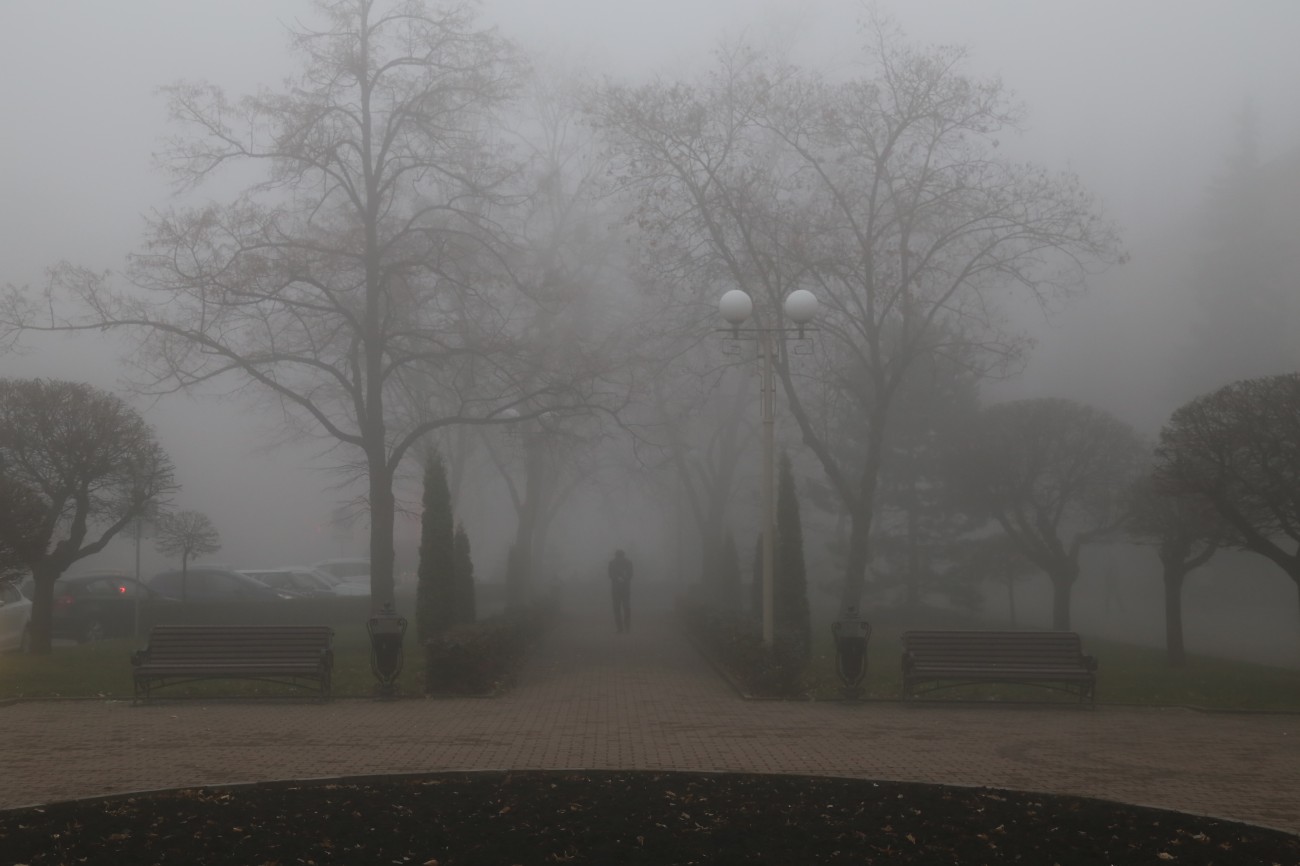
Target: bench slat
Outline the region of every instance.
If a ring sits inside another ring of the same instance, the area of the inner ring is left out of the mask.
[[[942,682],[961,683],[1023,683],[1027,682],[1077,684],[1079,697],[1095,700],[1095,659],[1083,653],[1079,636],[1073,632],[990,631],[909,631],[902,635],[904,696],[912,696],[917,684]]]
[[[318,683],[323,700],[329,697],[333,658],[332,646],[333,629],[327,626],[273,625],[242,626],[222,625],[206,626],[181,625],[177,626],[156,626],[152,629],[148,647],[132,656],[136,697],[148,701],[153,688],[167,685],[169,679],[301,679]]]

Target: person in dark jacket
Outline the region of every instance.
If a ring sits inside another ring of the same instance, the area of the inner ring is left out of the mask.
[[[630,630],[630,586],[633,575],[633,565],[620,548],[615,554],[608,567],[608,573],[611,585],[614,615],[617,632],[624,633]]]

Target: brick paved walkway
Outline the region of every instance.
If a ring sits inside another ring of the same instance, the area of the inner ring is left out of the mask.
[[[328,705],[277,703],[167,704],[135,708],[124,702],[21,702],[0,708],[0,808],[133,790],[264,780],[465,769],[591,768],[721,770],[823,774],[1063,792],[1214,815],[1300,832],[1300,716],[1219,714],[1103,707],[1090,711],[1069,707],[800,703],[742,700],[729,690],[674,630],[666,614],[640,618],[631,635],[615,635],[602,610],[571,614],[534,656],[519,687],[500,699],[407,700],[390,703],[343,699]]]

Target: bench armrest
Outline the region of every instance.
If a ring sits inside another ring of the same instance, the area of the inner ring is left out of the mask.
[[[147,648],[133,651],[131,658],[131,664],[134,666],[138,666],[148,661],[150,657],[150,649]]]
[[[1085,654],[1082,658],[1085,668],[1090,672],[1096,672],[1098,668],[1098,661],[1094,656]]]

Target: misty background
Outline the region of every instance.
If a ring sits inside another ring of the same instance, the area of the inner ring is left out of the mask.
[[[1029,108],[1025,134],[1003,144],[1011,153],[1053,169],[1072,170],[1120,227],[1131,261],[1092,279],[1087,293],[1045,315],[1035,308],[1019,311],[1036,342],[1020,375],[983,387],[985,401],[1057,395],[1096,405],[1153,437],[1172,410],[1196,395],[1238,377],[1285,370],[1252,368],[1245,346],[1216,342],[1192,289],[1206,196],[1238,148],[1244,115],[1257,127],[1258,160],[1284,191],[1269,222],[1300,233],[1300,52],[1300,4],[1289,2],[1095,2],[1084,4],[911,0],[879,4],[918,44],[955,43],[970,47],[969,73],[1000,76]],[[0,230],[0,282],[40,287],[47,267],[64,258],[95,269],[116,269],[141,240],[142,216],[173,202],[171,190],[150,162],[168,128],[158,87],[179,79],[210,80],[236,95],[277,84],[295,68],[285,49],[284,24],[310,20],[308,4],[297,0],[230,0],[207,4],[136,0],[128,4],[10,0],[0,5],[0,153],[4,160]],[[366,552],[365,523],[343,531],[335,514],[359,492],[345,485],[317,444],[284,442],[279,417],[258,415],[242,397],[213,395],[131,401],[157,431],[183,486],[175,506],[207,512],[221,533],[224,548],[210,559],[247,567],[309,562]],[[845,0],[657,0],[653,2],[486,0],[481,18],[543,62],[632,82],[704,69],[720,40],[739,37],[788,51],[791,61],[849,74],[858,66],[860,4]],[[562,580],[598,576],[613,546],[628,547],[645,580],[683,581],[679,561],[694,566],[680,522],[662,498],[626,482],[576,495],[553,534],[559,555],[546,567]],[[1188,646],[1254,658],[1294,658],[1294,586],[1256,556],[1224,554],[1188,583]],[[1074,601],[1077,628],[1158,643],[1161,638],[1159,569],[1150,550],[1114,544],[1088,551]],[[25,338],[23,353],[0,356],[0,375],[68,378],[120,392],[122,345],[83,334]],[[503,486],[484,473],[458,514],[473,539],[480,580],[499,580],[514,519]],[[757,525],[755,460],[746,459],[735,521],[744,552]],[[1050,592],[1045,578],[1018,586],[1022,623],[1043,622]],[[133,568],[134,545],[119,539],[102,555],[75,568]],[[398,568],[412,568],[419,515],[398,520]],[[147,576],[167,565],[146,541],[142,569]],[[1292,340],[1289,371],[1300,367],[1300,341]],[[1239,603],[1239,624],[1224,613],[1229,597]],[[1000,614],[1002,599],[990,592],[985,609]],[[1300,333],[1294,307],[1283,332]],[[782,440],[797,446],[797,434],[782,427]],[[407,506],[419,497],[408,485]]]

